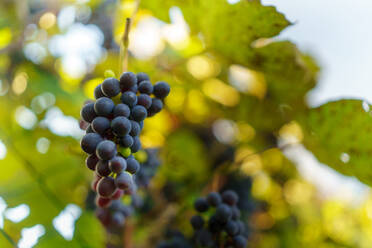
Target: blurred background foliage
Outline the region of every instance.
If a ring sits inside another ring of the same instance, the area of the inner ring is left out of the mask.
[[[193,213],[192,204],[196,197],[221,188],[233,188],[239,191],[244,217],[251,230],[249,247],[263,248],[282,247],[372,247],[372,198],[368,197],[362,203],[358,204],[322,197],[315,186],[298,171],[301,153],[297,148],[307,148],[321,162],[348,176],[354,176],[367,185],[372,182],[372,172],[368,157],[372,153],[369,104],[358,100],[341,100],[310,109],[306,103],[306,94],[316,86],[319,67],[311,56],[300,51],[290,41],[278,41],[274,37],[291,24],[274,7],[264,6],[258,1],[192,0],[135,1],[95,0],[35,0],[21,1],[1,0],[0,5],[0,205],[0,247],[12,247],[12,241],[22,247],[103,247],[108,238],[86,202],[92,175],[84,166],[85,157],[78,144],[83,132],[79,128],[79,113],[84,100],[93,97],[93,90],[103,79],[104,70],[110,69],[119,75],[119,45],[126,17],[133,17],[133,25],[130,37],[129,71],[148,73],[153,81],[164,80],[171,84],[172,90],[166,101],[166,110],[147,121],[141,139],[145,148],[159,147],[162,164],[148,189],[138,193],[149,196],[150,208],[137,211],[123,235],[126,247],[154,247],[168,227],[175,227],[189,235],[192,231],[187,220]]]

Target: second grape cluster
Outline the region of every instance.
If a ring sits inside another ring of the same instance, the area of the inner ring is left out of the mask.
[[[95,101],[88,101],[83,107],[81,111],[81,115],[86,128],[86,134],[81,141],[81,148],[89,155],[86,160],[86,164],[89,169],[95,172],[95,178],[92,184],[92,188],[97,194],[96,202],[97,206],[102,208],[109,207],[113,200],[118,199],[125,193],[131,194],[135,189],[135,184],[132,176],[140,170],[140,164],[133,155],[142,148],[139,136],[143,128],[145,118],[153,116],[162,110],[164,98],[169,94],[170,88],[168,84],[164,82],[157,82],[154,86],[150,81],[148,75],[144,73],[135,74],[131,72],[126,72],[121,75],[119,80],[113,77],[108,77],[99,85],[95,88],[94,93]]]

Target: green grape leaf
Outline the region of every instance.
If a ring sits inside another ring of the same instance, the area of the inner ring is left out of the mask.
[[[372,185],[372,166],[369,164],[372,152],[372,143],[370,142],[372,138],[372,116],[369,110],[369,105],[360,100],[338,100],[340,101],[330,102],[319,107],[310,110],[300,121],[304,130],[304,145],[317,157],[319,161],[346,175],[354,176],[366,184]]]

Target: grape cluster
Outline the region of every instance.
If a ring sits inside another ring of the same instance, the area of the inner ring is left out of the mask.
[[[214,192],[209,193],[206,197],[198,198],[194,203],[194,207],[200,213],[194,216],[189,220],[195,232],[194,235],[194,239],[197,244],[202,247],[226,247],[245,248],[247,244],[247,238],[246,225],[240,219],[240,210],[237,208],[238,196],[235,191],[227,190],[221,194]],[[206,212],[211,208],[213,208],[210,218],[206,222],[201,214]]]
[[[140,165],[132,153],[138,152],[141,148],[141,144],[139,136],[143,128],[145,118],[153,116],[162,110],[164,98],[169,94],[170,88],[168,84],[164,82],[158,82],[154,85],[150,82],[147,74],[143,73],[135,74],[131,72],[126,72],[121,75],[119,80],[113,77],[108,77],[99,85],[95,88],[94,93],[95,101],[90,101],[85,104],[80,112],[84,123],[80,125],[86,128],[86,133],[81,142],[81,149],[89,155],[86,160],[86,165],[90,170],[95,171],[96,177],[94,180],[92,189],[97,193],[96,203],[98,207],[105,208],[109,207],[113,200],[117,200],[124,194],[132,194],[135,190],[135,185],[133,177],[140,169]]]

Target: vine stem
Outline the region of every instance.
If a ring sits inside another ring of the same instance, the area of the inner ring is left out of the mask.
[[[121,73],[126,72],[128,69],[128,57],[129,40],[129,36],[131,25],[132,19],[130,18],[126,18],[126,21],[124,33],[122,39],[122,45],[120,51],[120,59],[121,63],[118,64],[121,64]]]
[[[0,228],[0,231],[3,235],[13,247],[17,247],[17,245],[13,239],[11,238],[9,234],[4,231],[4,230]]]

